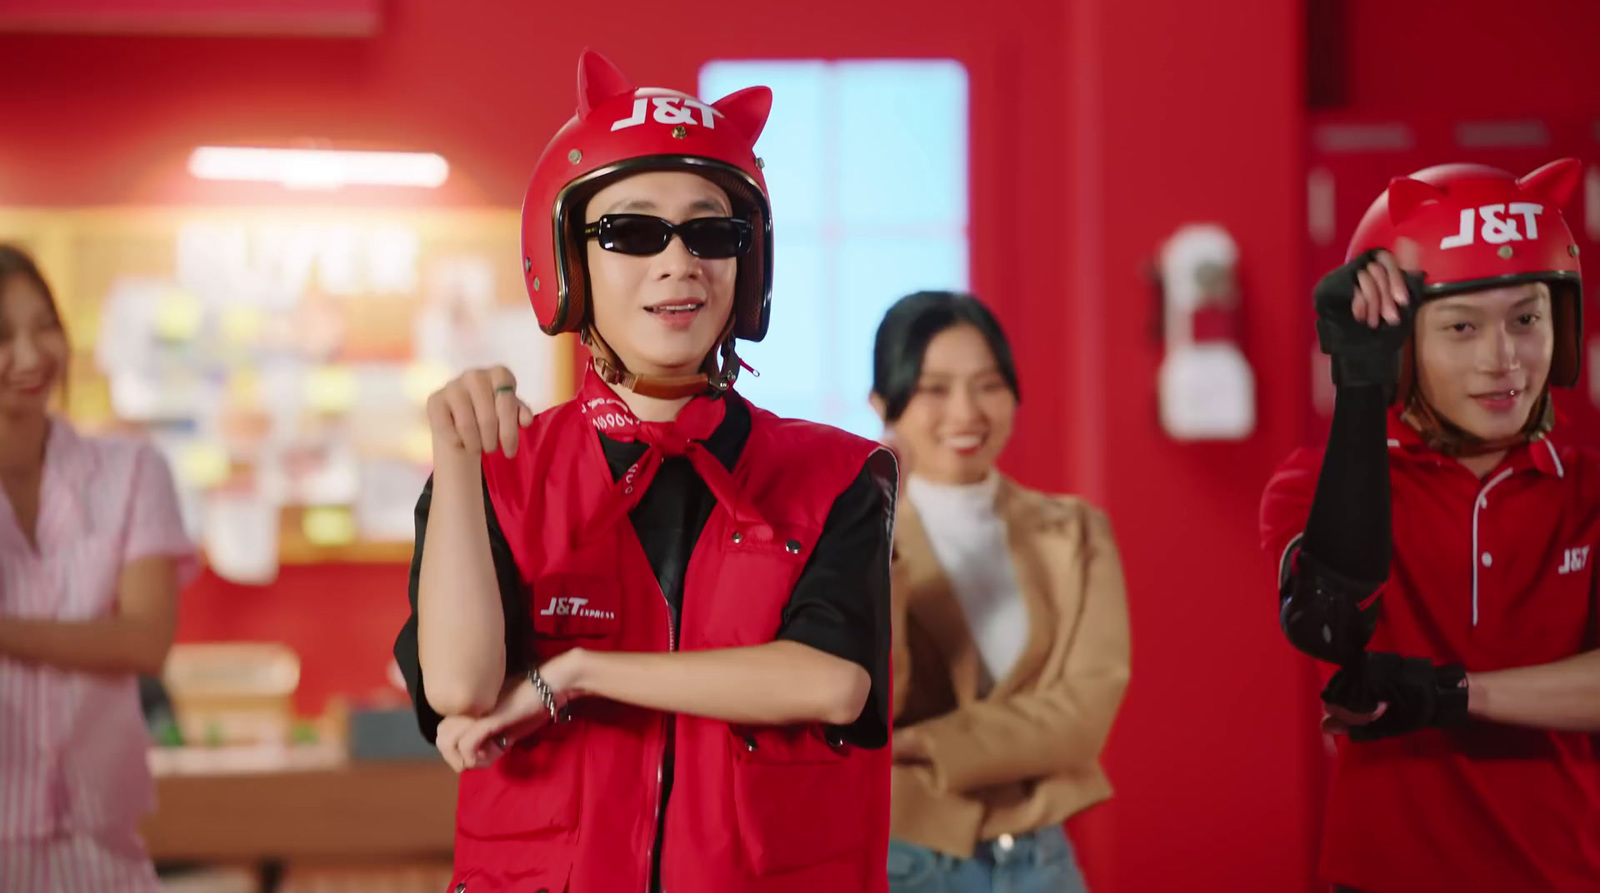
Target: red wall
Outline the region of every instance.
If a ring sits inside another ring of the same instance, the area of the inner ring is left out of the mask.
[[[1068,426],[1086,444],[1074,483],[1107,505],[1123,548],[1133,617],[1133,681],[1108,754],[1111,772],[1123,795],[1113,803],[1115,890],[1307,890],[1311,881],[1317,736],[1308,667],[1282,643],[1276,628],[1271,563],[1256,546],[1256,507],[1267,473],[1299,437],[1306,383],[1303,363],[1281,334],[1299,321],[1294,301],[1301,262],[1303,94],[1300,4],[1109,1],[1075,5],[1084,28],[1073,35],[1074,125],[1076,227],[1070,302],[1077,312],[1063,352],[1079,357],[1064,379],[1076,399]],[[1234,445],[1180,445],[1165,437],[1157,423],[1154,383],[1162,351],[1148,336],[1156,309],[1141,275],[1167,235],[1185,222],[1221,222],[1238,240],[1248,353],[1257,373],[1259,428],[1249,441]]]
[[[1600,5],[1588,0],[1526,0],[1514,4],[1489,0],[1460,0],[1447,4],[1415,0],[1340,0],[1345,16],[1345,95],[1347,111],[1405,116],[1428,113],[1518,117],[1559,113],[1593,114],[1600,109],[1600,60],[1593,49],[1600,32]]]
[[[701,24],[725,3],[612,0],[602,18],[573,5],[393,0],[381,36],[369,42],[0,37],[0,200],[0,204],[286,200],[270,188],[197,186],[182,171],[187,151],[197,143],[318,138],[439,151],[453,162],[452,184],[412,202],[517,204],[532,157],[572,108],[576,50],[590,43],[648,82],[691,86],[700,61],[725,56],[950,56],[964,61],[971,75],[973,281],[1011,330],[1029,397],[1005,466],[1029,485],[1082,492],[1109,509],[1121,540],[1133,614],[1134,681],[1106,757],[1119,797],[1073,825],[1097,893],[1309,889],[1316,738],[1308,668],[1280,643],[1274,626],[1269,563],[1255,548],[1255,504],[1269,469],[1305,429],[1303,353],[1280,334],[1294,324],[1302,271],[1301,38],[1298,4],[1231,0],[1085,0],[996,4],[834,0],[761,5],[758,16]],[[1175,446],[1158,431],[1153,386],[1161,349],[1147,338],[1154,309],[1143,267],[1177,225],[1203,219],[1226,224],[1239,240],[1249,319],[1246,347],[1259,372],[1260,429],[1248,443],[1229,446]],[[403,568],[288,568],[275,586],[255,590],[205,579],[186,594],[182,638],[280,638],[304,654],[303,710],[318,710],[329,693],[381,687],[389,640],[404,615]]]

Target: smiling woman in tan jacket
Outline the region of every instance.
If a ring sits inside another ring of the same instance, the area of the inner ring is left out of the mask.
[[[1104,513],[1080,499],[1033,492],[998,473],[994,463],[1010,435],[1020,393],[1009,345],[993,315],[972,296],[925,291],[902,299],[889,310],[875,338],[873,403],[908,471],[894,537],[892,836],[887,867],[892,893],[991,893],[1069,893],[1086,889],[1061,823],[1112,793],[1098,760],[1128,680],[1129,638],[1123,578],[1114,537]]]

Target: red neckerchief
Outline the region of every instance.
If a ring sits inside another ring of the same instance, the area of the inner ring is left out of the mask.
[[[732,514],[740,532],[761,541],[772,538],[772,527],[743,496],[729,471],[706,449],[703,442],[713,434],[726,416],[726,405],[721,397],[697,396],[682,408],[671,422],[642,422],[623,401],[590,367],[578,396],[580,410],[599,432],[613,440],[626,443],[641,442],[648,446],[644,454],[614,483],[599,512],[585,526],[585,542],[614,526],[639,503],[665,458],[686,456],[719,503]]]

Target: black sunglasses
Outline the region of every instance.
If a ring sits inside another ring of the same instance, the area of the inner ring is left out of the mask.
[[[686,248],[695,258],[724,259],[743,255],[750,246],[751,224],[743,219],[728,217],[707,217],[695,218],[676,224],[656,216],[637,214],[608,214],[585,226],[582,233],[587,237],[597,239],[604,250],[635,256],[651,256],[664,251],[676,233]]]

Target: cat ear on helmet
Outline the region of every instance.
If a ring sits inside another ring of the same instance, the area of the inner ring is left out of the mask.
[[[1390,183],[1387,191],[1389,214],[1391,223],[1398,224],[1412,216],[1422,206],[1430,202],[1442,201],[1446,196],[1446,192],[1437,186],[1418,180],[1407,177],[1395,177]]]
[[[1517,184],[1520,190],[1529,196],[1538,198],[1557,208],[1565,206],[1575,193],[1582,176],[1582,162],[1575,158],[1564,158],[1547,164],[1518,179]]]
[[[580,55],[578,74],[578,116],[585,119],[592,110],[606,101],[618,96],[632,93],[635,88],[626,76],[614,63],[598,52],[585,48]]]
[[[743,132],[753,146],[764,129],[770,113],[772,102],[772,91],[766,86],[755,86],[742,89],[712,103],[712,107]]]

